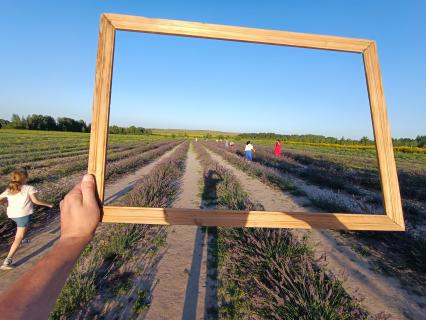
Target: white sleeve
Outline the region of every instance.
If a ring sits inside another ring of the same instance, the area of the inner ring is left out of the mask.
[[[35,187],[31,186],[28,186],[28,193],[31,194],[37,193],[38,191]]]

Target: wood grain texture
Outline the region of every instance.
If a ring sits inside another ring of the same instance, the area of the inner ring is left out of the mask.
[[[381,181],[383,200],[385,212],[390,219],[405,229],[399,186],[390,129],[388,119],[380,69],[376,44],[373,42],[365,51],[363,55],[370,103],[377,155],[379,169]]]
[[[143,208],[112,207],[104,206],[102,222],[121,223],[164,224],[177,224],[234,227],[259,227],[364,230],[402,231],[405,229],[398,181],[379,64],[376,45],[373,41],[329,36],[229,26],[170,20],[157,19],[113,14],[101,15],[93,106],[92,127],[88,171],[96,176],[97,186],[100,198],[103,199],[104,191],[106,155],[108,134],[110,99],[114,52],[115,30],[120,30],[236,41],[341,51],[355,52],[363,54],[380,174],[386,215],[329,213],[255,212],[246,212],[187,209]]]
[[[100,22],[100,28],[98,42],[98,46],[95,81],[93,102],[91,130],[88,169],[88,173],[95,175],[99,197],[102,201],[104,194],[105,172],[106,157],[108,138],[109,116],[110,106],[111,88],[114,52],[115,32],[114,28],[108,19],[102,14]]]
[[[259,227],[282,228],[321,229],[367,230],[376,230],[401,231],[404,230],[385,215],[357,214],[347,214],[309,213],[279,212],[249,211],[211,210],[186,209],[170,208],[149,208],[119,207],[105,206],[104,211],[103,222],[114,223],[137,223],[146,224],[179,225],[214,226],[229,227]]]
[[[256,43],[289,46],[340,51],[355,52],[361,53],[368,47],[371,42],[370,40],[311,34],[291,32],[275,30],[269,30],[213,24],[172,20],[148,18],[144,17],[115,14],[106,14],[107,18],[109,19],[116,29],[120,30],[183,36],[213,39],[227,40]]]

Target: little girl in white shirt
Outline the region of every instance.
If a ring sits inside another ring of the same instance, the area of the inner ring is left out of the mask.
[[[39,200],[36,196],[37,190],[32,186],[26,184],[29,175],[25,169],[16,169],[11,174],[8,187],[0,196],[0,203],[4,202],[7,199],[8,204],[7,209],[7,216],[17,224],[17,229],[15,239],[3,264],[0,269],[7,270],[13,268],[12,259],[22,241],[29,226],[33,212],[33,204],[44,206],[52,208],[52,204]]]

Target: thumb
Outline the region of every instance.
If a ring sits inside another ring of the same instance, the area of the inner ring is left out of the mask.
[[[83,204],[92,205],[97,205],[96,192],[96,187],[95,180],[93,176],[89,174],[85,174],[83,178],[81,184],[81,189],[83,197]]]

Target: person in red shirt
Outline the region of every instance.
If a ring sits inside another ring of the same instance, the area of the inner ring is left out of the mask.
[[[279,158],[281,154],[281,142],[278,138],[278,140],[276,140],[275,146],[274,153],[277,158]]]

